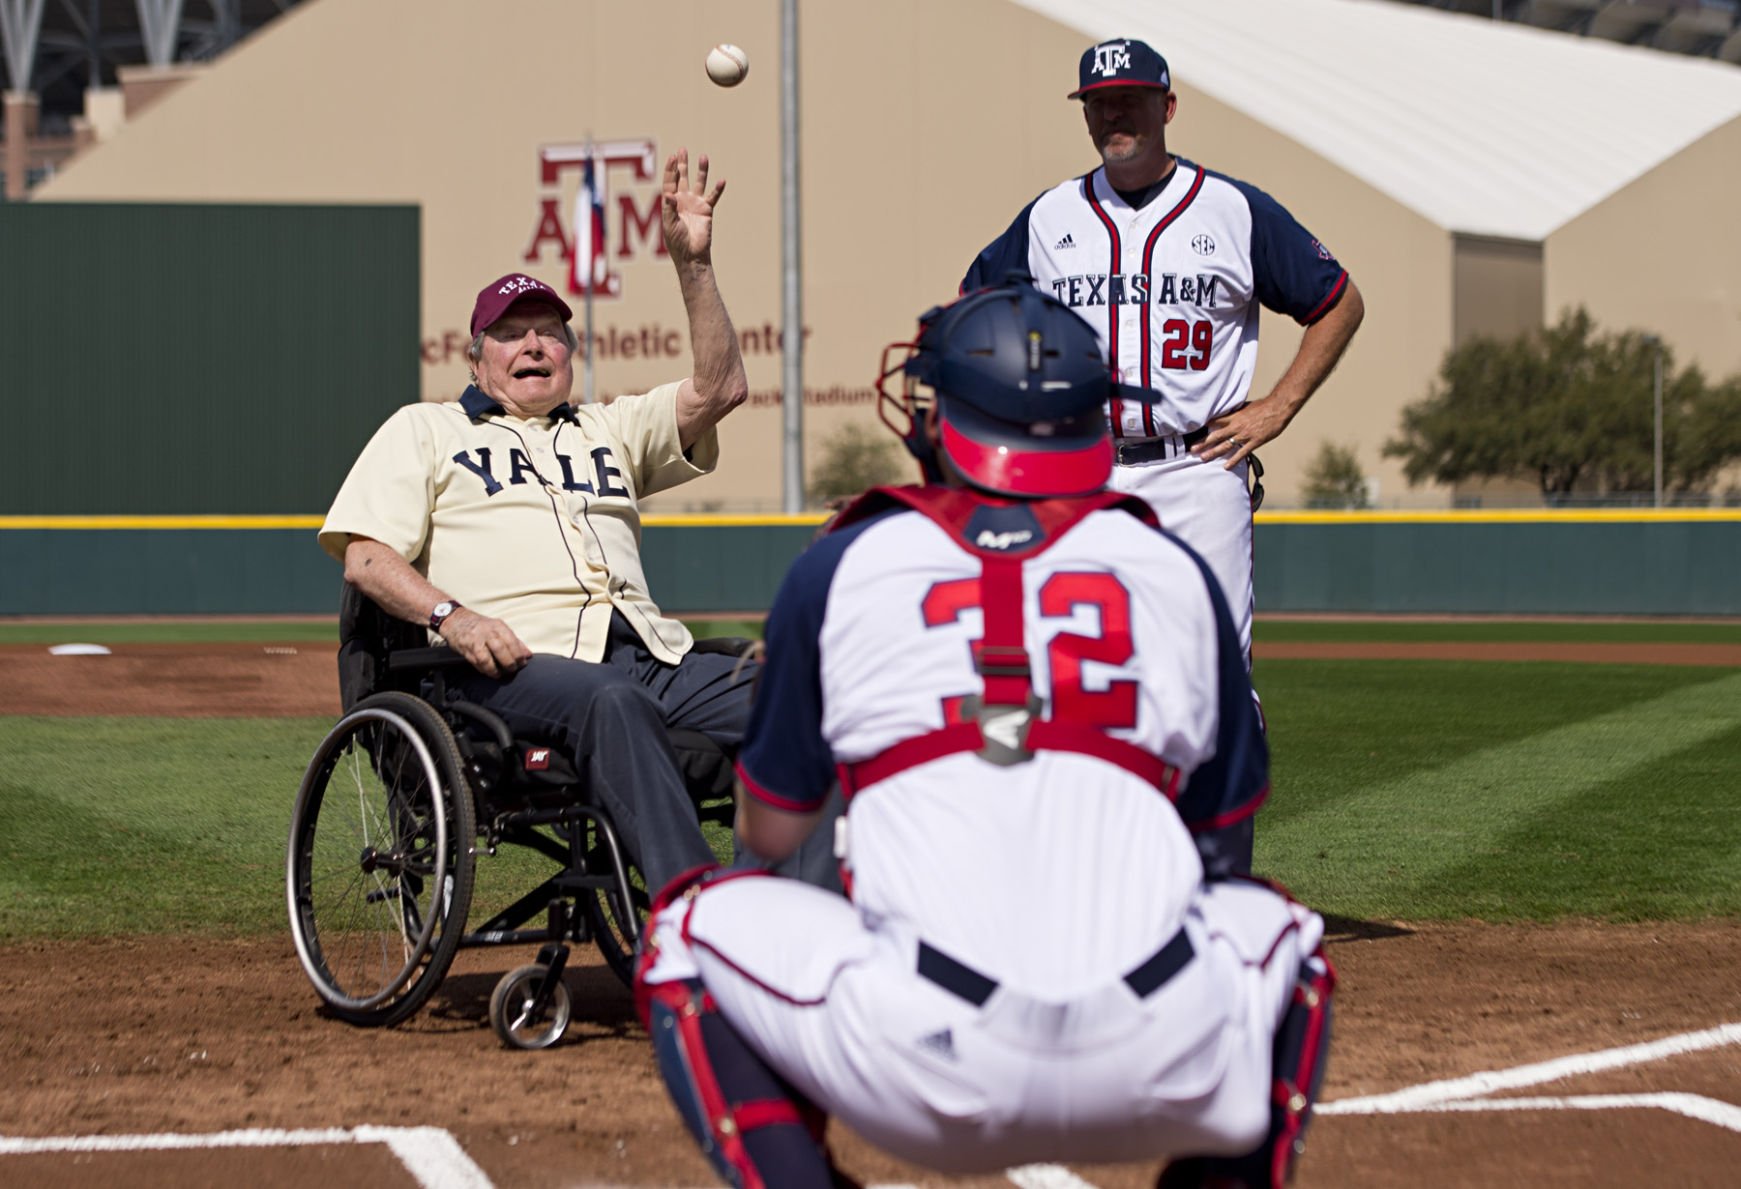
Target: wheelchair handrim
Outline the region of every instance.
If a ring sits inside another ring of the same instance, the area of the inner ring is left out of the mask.
[[[309,934],[318,935],[312,904],[302,905],[299,898],[298,857],[304,836],[312,831],[308,801],[318,787],[324,802],[330,777],[340,758],[335,744],[365,721],[379,721],[391,726],[408,739],[430,784],[435,831],[435,869],[431,876],[432,902],[448,893],[448,792],[432,752],[409,720],[392,711],[371,707],[357,709],[344,716],[328,733],[315,753],[321,762],[311,764],[297,795],[286,861],[286,902],[294,941],[300,963],[321,997],[334,1007],[352,1011],[369,1011],[388,1003],[412,981],[430,948],[430,941],[445,913],[427,912],[415,940],[405,947],[409,956],[396,976],[372,995],[357,997],[343,995],[334,984],[336,980],[310,941]]]

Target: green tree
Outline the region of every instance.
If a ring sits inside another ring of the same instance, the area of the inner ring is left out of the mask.
[[[1354,448],[1340,446],[1323,440],[1318,452],[1306,468],[1302,492],[1306,506],[1313,508],[1363,509],[1370,506],[1366,477],[1361,468]]]
[[[1534,480],[1548,498],[1583,491],[1601,494],[1651,491],[1654,477],[1654,339],[1640,331],[1601,332],[1586,309],[1567,311],[1556,325],[1509,340],[1476,337],[1447,353],[1430,396],[1404,409],[1400,436],[1384,443],[1383,455],[1402,459],[1408,482],[1506,478]],[[1718,471],[1741,454],[1741,378],[1712,389],[1696,366],[1676,373],[1671,350],[1663,346],[1664,489],[1681,495],[1708,493]]]
[[[814,504],[822,505],[854,496],[873,486],[903,482],[912,478],[904,450],[890,433],[855,421],[844,424],[822,443],[821,456],[812,469],[808,498]]]

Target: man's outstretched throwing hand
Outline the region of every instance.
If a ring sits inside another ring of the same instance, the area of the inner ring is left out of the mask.
[[[705,264],[710,263],[713,212],[725,188],[724,179],[708,186],[709,158],[702,154],[698,159],[692,181],[690,176],[688,150],[684,148],[678,150],[667,160],[663,176],[661,214],[663,238],[674,263],[680,267],[691,262]]]

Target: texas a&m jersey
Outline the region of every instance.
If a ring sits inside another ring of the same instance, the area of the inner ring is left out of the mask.
[[[1161,192],[1135,210],[1109,184],[1103,168],[1040,194],[975,260],[962,283],[963,293],[1001,283],[1012,273],[1031,277],[1035,287],[1065,303],[1093,324],[1116,382],[1159,392],[1159,400],[1111,402],[1114,436],[1139,438],[1188,433],[1247,401],[1256,359],[1260,306],[1310,325],[1333,306],[1349,279],[1334,257],[1267,193],[1181,158]]]

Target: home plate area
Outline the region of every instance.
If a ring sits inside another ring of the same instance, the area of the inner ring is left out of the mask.
[[[1741,1043],[1741,1023],[1706,1030],[1322,1104],[1298,1186],[1367,1185],[1623,1184],[1730,1185],[1741,1162],[1741,1107],[1719,1096],[1741,1087],[1733,1046]],[[0,1182],[22,1185],[110,1185],[124,1179],[131,1188],[196,1184],[420,1186],[424,1189],[492,1189],[495,1183],[446,1129],[363,1126],[349,1129],[246,1129],[199,1135],[167,1134],[0,1138]],[[1005,1182],[1023,1189],[1102,1189],[1143,1182],[1153,1171],[1130,1166],[1073,1169],[1049,1164],[1010,1169]],[[943,1182],[924,1176],[911,1181],[875,1183],[874,1189]],[[1345,1146],[1366,1149],[1344,1161],[1334,1153]],[[577,1168],[576,1184],[602,1185]],[[1399,1178],[1398,1160],[1415,1171]],[[1681,1089],[1649,1089],[1666,1081]],[[1656,1078],[1639,1077],[1651,1065]]]

